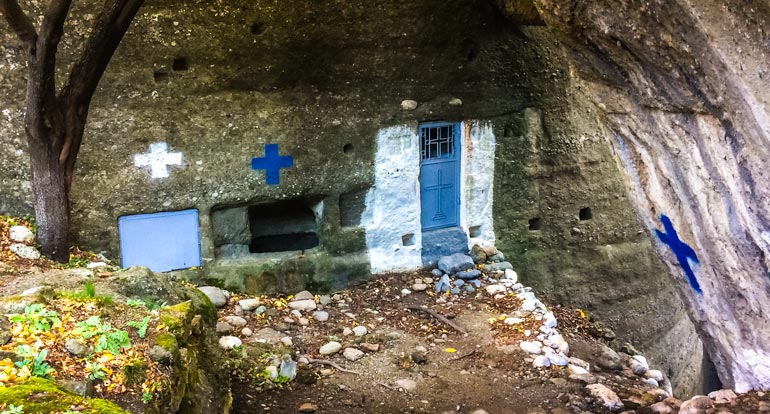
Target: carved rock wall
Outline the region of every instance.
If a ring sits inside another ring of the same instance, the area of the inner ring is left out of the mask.
[[[770,5],[765,2],[717,1],[661,1],[605,0],[588,2],[553,0],[535,0],[542,17],[566,47],[572,69],[582,81],[582,88],[600,109],[606,134],[624,171],[634,201],[714,362],[722,382],[741,391],[770,388],[770,262],[770,97],[767,93],[770,76]],[[665,221],[672,225],[664,232]]]

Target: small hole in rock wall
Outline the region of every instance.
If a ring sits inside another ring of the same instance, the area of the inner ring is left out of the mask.
[[[512,137],[513,135],[513,126],[509,124],[506,124],[504,128],[504,132],[503,136],[506,137]]]
[[[530,231],[534,231],[541,230],[541,219],[538,217],[529,220],[529,229]]]
[[[405,246],[413,246],[415,243],[415,237],[413,233],[409,233],[402,236],[402,245]]]
[[[163,82],[167,81],[169,76],[167,71],[162,70],[158,70],[160,71],[155,71],[153,75],[154,77],[154,81],[157,83]]]
[[[590,207],[586,207],[579,210],[579,219],[582,220],[589,220],[593,218],[592,212]]]
[[[186,57],[179,57],[174,59],[172,63],[172,69],[175,71],[185,71],[189,69],[189,67],[188,62]]]
[[[481,226],[471,226],[469,229],[469,236],[473,238],[482,236],[481,235]]]
[[[262,34],[265,30],[264,24],[260,22],[256,22],[252,24],[250,28],[250,32],[254,35],[258,35]]]
[[[350,143],[348,143],[343,146],[343,152],[346,154],[351,154],[353,151],[353,145]]]

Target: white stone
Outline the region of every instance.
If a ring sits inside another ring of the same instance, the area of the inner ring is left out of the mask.
[[[541,355],[540,355],[536,357],[535,358],[533,362],[533,366],[538,368],[543,367],[550,367],[551,362],[550,361],[548,357]]]
[[[463,103],[461,99],[457,98],[453,98],[447,103],[451,106],[462,106]]]
[[[505,324],[510,325],[519,324],[525,321],[525,319],[513,317],[507,317],[504,321]]]
[[[35,287],[33,287],[25,290],[19,295],[23,297],[35,295],[43,288],[39,286]]]
[[[662,372],[658,370],[654,370],[650,369],[644,375],[645,378],[650,378],[654,379],[660,383],[664,380],[664,376]]]
[[[652,378],[646,378],[645,380],[644,378],[644,383],[657,387],[659,386],[659,382]]]
[[[94,269],[104,267],[108,266],[107,265],[107,263],[103,262],[99,261],[101,262],[91,262],[86,265],[86,268],[89,269]]]
[[[395,383],[397,387],[402,389],[405,391],[413,391],[417,388],[417,384],[414,380],[408,379],[400,379],[396,381],[395,382]]]
[[[522,304],[520,309],[527,312],[531,312],[538,308],[540,302],[536,299],[526,299]]]
[[[282,343],[287,346],[293,346],[293,341],[291,337],[289,336],[285,336],[280,339],[281,343]]]
[[[548,352],[547,357],[553,365],[560,366],[567,366],[568,364],[568,358],[560,354],[553,353],[549,353]]]
[[[551,343],[551,347],[558,350],[565,355],[569,355],[570,350],[569,345],[561,334],[551,335],[549,339]]]
[[[250,337],[254,334],[253,333],[252,329],[246,327],[241,330],[241,332],[242,336],[249,337]]]
[[[41,256],[39,252],[35,247],[17,243],[10,245],[9,250],[14,253],[21,258],[25,259],[36,260],[40,258]]]
[[[160,142],[151,144],[147,153],[134,155],[134,165],[139,168],[149,167],[152,178],[165,178],[169,176],[168,167],[172,165],[182,165],[183,156],[181,152],[168,152],[168,145],[164,142]]]
[[[637,375],[643,375],[647,372],[649,368],[644,357],[640,356],[635,356],[629,361],[629,365],[633,373]],[[639,357],[643,360],[641,361],[636,357]]]
[[[543,320],[544,320],[543,325],[547,328],[556,328],[557,324],[557,321],[553,313],[549,312],[544,315]]]
[[[352,330],[355,336],[363,336],[367,334],[368,333],[368,329],[364,326],[362,325],[358,325],[360,326],[355,326]]]
[[[423,283],[416,283],[412,285],[412,289],[413,291],[418,292],[425,291],[428,287],[428,285]]]
[[[349,336],[353,334],[353,332],[350,328],[346,327],[345,327],[342,332],[343,336]]]
[[[329,313],[325,311],[318,311],[314,313],[313,314],[313,318],[316,320],[320,322],[324,322],[328,321],[329,317]]]
[[[524,351],[531,354],[540,354],[542,351],[542,343],[538,341],[522,341],[518,346]]]
[[[278,368],[276,366],[270,365],[265,368],[265,371],[269,372],[268,373],[268,375],[269,379],[273,380],[277,378],[279,374],[278,372]]]
[[[418,104],[415,100],[407,99],[408,100],[403,100],[401,103],[401,108],[404,110],[409,110],[409,111],[413,110],[417,108]]]
[[[310,300],[314,299],[314,295],[310,292],[306,290],[304,290],[294,295],[293,299],[291,300],[295,301],[306,300]]]
[[[317,306],[316,302],[312,299],[307,299],[305,300],[294,300],[288,304],[290,308],[296,310],[301,311],[305,311],[316,310]]]
[[[356,361],[360,359],[365,355],[364,352],[359,350],[355,348],[346,348],[343,352],[343,356],[350,361]]]
[[[198,288],[202,292],[206,295],[215,307],[221,307],[225,306],[227,302],[227,298],[224,293],[222,289],[212,286],[203,286]]]
[[[736,394],[733,390],[727,389],[722,389],[720,390],[714,391],[708,394],[708,397],[715,401],[718,404],[730,403],[737,398]]]
[[[223,317],[223,321],[232,326],[236,328],[241,328],[245,327],[247,323],[246,319],[242,318],[243,317],[232,315],[231,315]]]
[[[260,306],[260,300],[258,299],[253,298],[249,298],[247,299],[243,299],[238,302],[239,307],[240,306],[243,311],[251,311],[255,309]]]
[[[338,342],[334,341],[332,341],[325,344],[321,347],[320,346],[319,353],[322,355],[329,355],[334,354],[338,352],[342,349],[342,345]]]
[[[640,355],[635,355],[631,358],[634,360],[635,360],[640,363],[645,367],[649,370],[649,366],[648,362],[644,356]]]
[[[242,345],[242,341],[238,337],[232,336],[224,336],[219,338],[219,344],[221,348],[228,350]]]
[[[26,242],[32,242],[36,236],[26,227],[21,225],[12,226],[9,230],[9,237],[11,241],[23,243]]]
[[[493,284],[485,287],[486,292],[489,296],[493,296],[500,293],[505,293],[506,291],[506,287],[500,284]]]
[[[593,397],[601,401],[602,405],[610,411],[618,411],[624,407],[623,403],[615,392],[603,384],[591,384],[586,386],[586,388]]]
[[[510,269],[505,269],[504,274],[504,278],[508,281],[513,284],[517,283],[518,279],[517,273],[514,270]]]
[[[567,368],[570,375],[575,374],[579,375],[582,374],[589,374],[588,370],[580,366],[572,364],[573,363],[568,363],[568,364]]]
[[[401,290],[401,296],[406,296],[412,293],[409,289],[404,288],[404,289]]]

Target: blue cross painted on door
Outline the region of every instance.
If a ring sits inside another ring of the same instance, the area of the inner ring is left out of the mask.
[[[441,123],[429,123],[420,125],[421,155],[420,184],[421,188],[421,218],[423,230],[435,229],[459,225],[459,168],[460,164],[459,153],[460,129],[459,124]]]

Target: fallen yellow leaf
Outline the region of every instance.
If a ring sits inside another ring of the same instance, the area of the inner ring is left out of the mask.
[[[454,348],[447,348],[444,350],[448,353],[454,353],[458,351]]]

